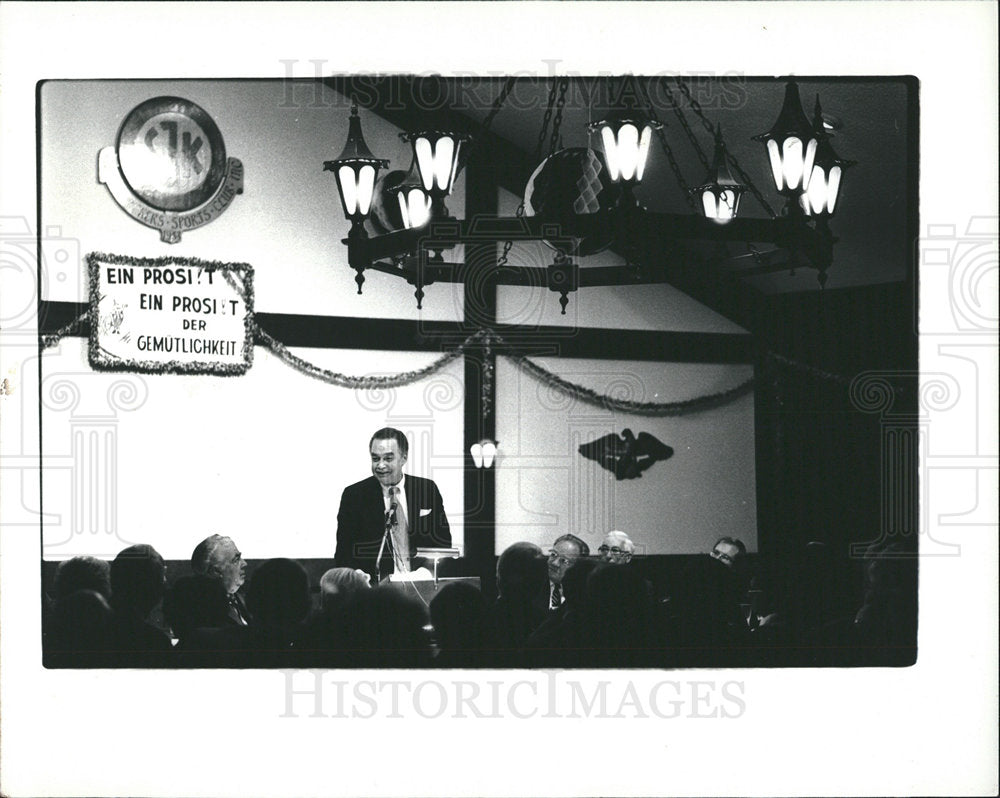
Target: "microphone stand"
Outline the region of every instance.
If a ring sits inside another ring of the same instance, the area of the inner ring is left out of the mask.
[[[391,512],[387,510],[385,518],[385,528],[376,559],[376,587],[381,581],[381,558],[390,535],[392,525]]]

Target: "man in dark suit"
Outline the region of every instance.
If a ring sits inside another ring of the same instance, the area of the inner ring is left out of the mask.
[[[228,608],[227,616],[229,624],[239,626],[247,626],[252,618],[239,591],[246,579],[246,563],[234,542],[228,537],[214,534],[199,543],[192,554],[191,565],[193,573],[217,579],[225,587]]]
[[[373,476],[347,487],[343,493],[338,514],[337,543],[334,565],[338,567],[359,568],[380,580],[390,574],[414,570],[422,564],[415,556],[417,548],[446,548],[451,546],[450,529],[439,490],[432,480],[406,475],[401,472],[408,456],[408,442],[404,434],[398,430],[387,427],[374,432],[369,446]]]

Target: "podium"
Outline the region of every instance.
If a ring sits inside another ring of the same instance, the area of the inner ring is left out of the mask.
[[[429,604],[438,591],[447,584],[462,582],[470,584],[481,590],[481,579],[477,576],[451,577],[438,578],[438,564],[440,560],[457,558],[461,556],[459,548],[417,548],[414,556],[415,560],[427,561],[427,566],[423,566],[414,573],[418,575],[421,570],[429,577],[414,579],[408,574],[394,574],[382,580],[380,585],[389,585],[410,595],[417,595],[425,605]]]
[[[409,580],[394,581],[386,580],[381,584],[403,592],[407,595],[417,595],[425,605],[428,605],[440,589],[449,584],[456,583],[468,583],[479,589],[481,588],[481,581],[479,576],[472,576],[468,577],[448,577],[435,580],[419,580],[415,581]]]

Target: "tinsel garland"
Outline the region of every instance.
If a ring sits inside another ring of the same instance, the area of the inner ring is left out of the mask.
[[[79,317],[65,325],[54,333],[41,336],[41,349],[44,350],[52,347],[59,343],[62,338],[78,332],[78,327],[88,320],[89,310],[83,312]]]
[[[446,353],[435,361],[422,369],[401,373],[391,376],[351,376],[321,368],[293,354],[280,342],[257,325],[256,329],[257,337],[276,357],[305,375],[340,387],[355,389],[369,389],[399,387],[413,383],[438,371],[461,355],[467,346],[483,333],[476,333],[451,352]]]
[[[751,391],[755,385],[752,377],[732,388],[717,393],[674,402],[642,402],[616,399],[611,396],[600,394],[593,390],[570,382],[544,369],[522,356],[509,358],[521,368],[550,387],[553,387],[579,400],[607,409],[635,415],[654,416],[678,416],[702,411],[723,405]]]
[[[674,402],[642,402],[617,399],[566,380],[534,363],[524,355],[504,354],[515,365],[545,384],[581,401],[607,409],[635,415],[656,416],[676,416],[703,411],[721,406],[751,391],[755,385],[752,377],[726,391]],[[502,338],[491,331],[481,330],[470,336],[455,348],[424,368],[389,376],[353,376],[321,368],[292,353],[281,343],[255,323],[256,339],[278,358],[304,375],[341,387],[358,390],[400,387],[414,383],[440,370],[474,346],[481,345],[487,353],[494,344],[503,344]],[[88,318],[85,314],[55,333],[42,338],[42,349],[52,346]],[[492,391],[492,372],[484,375],[484,413]],[[492,360],[486,356],[483,368]]]

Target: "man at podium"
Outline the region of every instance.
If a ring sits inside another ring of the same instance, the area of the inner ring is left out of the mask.
[[[395,573],[407,573],[421,565],[414,556],[417,548],[447,548],[451,546],[450,529],[439,490],[432,480],[402,474],[408,453],[408,441],[401,431],[387,426],[375,432],[369,443],[372,476],[346,488],[342,494],[337,522],[337,544],[334,563],[337,567],[359,568],[370,574],[377,581]]]

